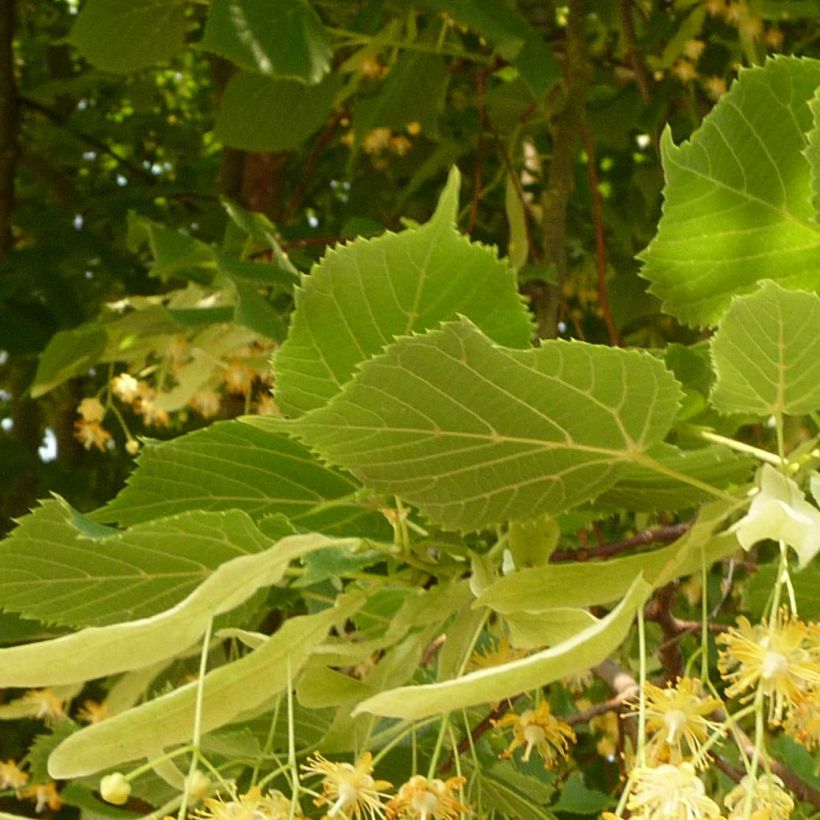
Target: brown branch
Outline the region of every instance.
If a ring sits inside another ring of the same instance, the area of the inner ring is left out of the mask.
[[[620,713],[628,701],[634,693],[630,691],[626,694],[619,694],[607,700],[593,705],[582,711],[575,714],[562,717],[561,720],[570,725],[575,725],[581,723],[586,723],[596,716],[610,712],[615,712]]]
[[[547,287],[546,304],[539,320],[539,337],[552,338],[557,336],[558,319],[563,287],[568,275],[566,240],[567,210],[574,185],[575,162],[577,155],[577,142],[583,120],[591,70],[586,52],[585,5],[584,0],[570,0],[566,34],[566,56],[563,106],[551,124],[552,150],[546,188],[542,196],[542,226],[544,255],[555,267],[555,283]]]
[[[602,198],[600,192],[597,171],[597,163],[594,145],[585,122],[582,127],[582,135],[587,156],[587,172],[592,201],[592,206],[596,246],[597,288],[598,300],[609,335],[610,343],[621,348],[623,344],[614,322],[609,301],[606,281],[607,267],[607,252],[603,220]]]
[[[3,0],[0,4],[0,261],[4,258],[10,249],[12,242],[11,224],[14,208],[16,167],[18,152],[18,111],[13,42],[15,25],[16,9],[14,0]]]
[[[673,581],[656,590],[652,600],[646,607],[645,614],[646,620],[656,622],[660,627],[665,640],[658,649],[659,656],[665,675],[666,681],[673,683],[684,675],[684,661],[676,639],[679,634],[672,611],[672,607],[677,586]]]
[[[652,86],[650,77],[646,67],[640,59],[636,39],[636,35],[632,15],[631,0],[619,0],[619,12],[625,47],[626,59],[633,71],[642,98],[645,104],[649,104],[652,96],[651,92]]]
[[[155,185],[158,180],[153,174],[119,154],[105,142],[91,135],[77,130],[68,125],[58,113],[39,103],[24,97],[20,97],[19,102],[21,106],[41,114],[52,123],[79,141],[112,158],[125,169],[149,185]]]
[[[466,232],[469,236],[474,231],[478,220],[478,209],[483,186],[483,166],[485,151],[484,126],[487,119],[486,114],[486,72],[482,70],[476,73],[475,82],[477,94],[480,126],[478,131],[475,162],[473,172],[473,189],[470,206],[469,219]]]
[[[451,751],[450,755],[441,765],[438,770],[442,774],[452,769],[456,755],[462,755],[484,734],[493,727],[493,722],[498,720],[505,715],[523,694],[519,694],[505,700],[491,711],[472,729],[469,736],[464,738],[458,743],[455,754]]]
[[[550,562],[582,562],[594,559],[606,559],[623,552],[629,551],[636,547],[657,543],[670,543],[675,541],[685,534],[692,526],[692,521],[651,529],[644,530],[629,538],[589,548],[584,548],[577,550],[555,550],[550,557]]]

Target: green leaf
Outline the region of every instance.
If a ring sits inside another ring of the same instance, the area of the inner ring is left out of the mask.
[[[84,375],[99,359],[106,347],[107,339],[106,333],[100,325],[94,323],[71,330],[61,331],[54,335],[41,355],[30,391],[31,397],[35,399],[44,395],[63,382],[75,376]]]
[[[810,173],[812,189],[812,202],[815,214],[815,219],[820,222],[820,88],[819,86],[813,98],[809,104],[813,115],[813,124],[808,134],[808,142],[805,153],[810,166]]]
[[[624,477],[595,500],[596,509],[627,509],[633,511],[674,511],[691,507],[709,498],[709,494],[704,490],[683,483],[675,478],[657,472],[650,467],[642,465],[629,465],[624,472]],[[656,461],[672,471],[698,480],[714,487],[722,488],[732,484],[741,484],[749,481],[756,464],[754,458],[738,455],[722,445],[714,445],[693,450],[683,450],[675,446],[663,443],[651,449],[650,453]]]
[[[141,453],[126,486],[113,501],[92,515],[95,520],[128,526],[188,510],[243,510],[255,520],[279,513],[302,529],[346,535],[366,533],[376,538],[391,531],[383,516],[357,504],[353,497],[347,504],[339,501],[360,491],[360,485],[347,475],[323,466],[303,445],[279,431],[269,418],[261,427],[236,421],[219,422],[201,430],[161,443],[149,443]]]
[[[223,562],[241,555],[260,552],[270,544],[244,513],[233,511],[214,513],[196,511],[142,524],[124,532],[100,526],[71,508],[63,499],[44,501],[41,507],[21,520],[19,525],[0,545],[0,602],[4,609],[55,624],[75,626],[101,625],[147,617],[170,607],[184,598]]]
[[[447,80],[447,69],[444,59],[439,55],[416,51],[408,51],[403,53],[392,67],[379,93],[363,99],[357,103],[353,117],[353,127],[360,141],[370,129],[377,127],[387,127],[401,132],[410,122],[419,122],[423,132],[434,139],[438,134],[438,115],[444,109]]]
[[[307,87],[295,80],[277,79],[239,71],[229,80],[216,116],[214,132],[217,139],[226,145],[250,151],[283,151],[295,148],[323,125],[332,108],[341,83],[341,75],[334,73],[317,85]]]
[[[574,814],[598,814],[612,805],[613,801],[609,795],[597,790],[588,788],[585,784],[582,772],[573,772],[562,786],[558,801],[550,806],[553,811]]]
[[[476,600],[475,606],[487,606],[504,615],[542,612],[549,615],[558,607],[586,607],[605,604],[618,600],[626,593],[637,574],[642,572],[647,582],[657,587],[675,578],[695,572],[700,569],[702,556],[707,566],[741,548],[734,533],[714,534],[731,512],[742,503],[715,502],[704,507],[696,521],[687,533],[667,547],[602,561],[577,562],[522,569],[498,580],[483,590]]]
[[[652,589],[641,577],[637,576],[622,602],[604,618],[562,643],[522,659],[486,669],[482,669],[453,680],[418,686],[408,686],[382,692],[360,703],[353,714],[365,713],[414,720],[483,703],[500,701],[526,691],[539,688],[564,676],[588,669],[600,662],[621,643],[628,632],[637,607],[642,606]]]
[[[459,314],[467,316],[494,341],[513,347],[527,347],[532,331],[531,322],[518,294],[514,274],[492,249],[469,241],[455,230],[461,176],[453,167],[432,219],[422,227],[369,240],[361,239],[329,251],[296,293],[297,310],[292,318],[289,337],[274,358],[277,381],[276,398],[284,413],[297,416],[325,403],[351,378],[357,365],[382,351],[396,336],[423,331]]]
[[[643,460],[646,449],[664,437],[673,419],[680,394],[677,383],[661,362],[646,353],[607,348],[578,342],[547,341],[537,350],[518,351],[497,346],[465,319],[423,336],[402,338],[383,355],[364,363],[355,379],[325,408],[319,408],[293,423],[297,434],[333,462],[345,466],[368,487],[399,495],[419,507],[425,515],[449,528],[475,529],[491,524],[561,512],[594,497],[623,477],[625,465]]]
[[[712,355],[717,377],[711,395],[713,405],[723,413],[755,413],[763,416],[810,413],[820,408],[820,337],[817,332],[820,327],[820,298],[814,294],[784,290],[773,282],[767,280],[755,294],[734,298],[712,341]]]
[[[820,621],[820,564],[813,562],[799,572],[790,572],[790,579],[795,592],[800,617],[808,621]],[[778,570],[776,565],[762,566],[746,584],[743,590],[743,606],[750,614],[754,620],[758,620],[764,615],[777,579]]]
[[[0,687],[29,687],[76,683],[133,669],[135,665],[148,666],[162,660],[174,657],[194,644],[202,636],[211,618],[244,604],[258,589],[279,582],[290,562],[314,550],[343,543],[312,534],[285,538],[266,550],[252,555],[242,555],[222,564],[185,599],[172,608],[150,617],[134,621],[99,627],[89,627],[72,634],[32,644],[0,649]]]
[[[537,612],[519,612],[506,615],[504,621],[509,631],[511,645],[519,649],[539,649],[561,643],[598,620],[586,609],[566,607],[557,607]]]
[[[295,80],[309,84],[318,83],[329,70],[332,51],[320,18],[306,0],[212,0],[204,35],[201,45],[204,49],[221,55],[246,70],[272,77]]]
[[[187,29],[186,4],[178,0],[130,0],[125,5],[111,0],[86,0],[68,39],[90,63],[101,69],[117,72],[130,72],[168,59],[183,48]]]
[[[214,250],[207,244],[178,230],[174,230],[131,211],[128,216],[128,231],[127,242],[130,250],[138,252],[145,243],[149,246],[154,262],[150,270],[150,275],[164,282],[174,279],[205,281],[211,281],[216,266]]]
[[[790,288],[820,289],[820,230],[811,201],[810,167],[804,152],[813,114],[807,104],[820,84],[820,60],[778,57],[768,60],[764,66],[744,70],[689,141],[675,147],[667,128],[660,143],[666,178],[664,209],[657,235],[641,257],[644,263],[642,275],[653,283],[649,290],[663,300],[663,308],[690,325],[714,324],[730,302],[731,295],[752,291],[759,280],[770,278]]]
[[[527,818],[527,820],[555,820],[555,816],[545,806],[555,791],[540,779],[514,770],[509,762],[498,763],[482,768],[480,774],[482,808],[495,810],[501,818]]]
[[[316,645],[322,641],[331,627],[346,620],[363,601],[361,593],[340,598],[336,605],[316,614],[290,618],[259,648],[239,659],[209,672],[204,678],[202,704],[202,732],[208,732],[220,727],[268,702],[294,680]],[[67,739],[53,752],[49,760],[49,772],[54,779],[65,779],[93,774],[131,760],[154,756],[158,750],[189,740],[192,734],[197,692],[197,681],[78,732]]]

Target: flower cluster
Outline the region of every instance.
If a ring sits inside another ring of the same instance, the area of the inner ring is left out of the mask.
[[[820,631],[817,624],[804,622],[782,609],[769,622],[765,620],[754,626],[744,617],[738,618],[737,627],[718,637],[718,643],[724,647],[717,664],[723,676],[730,684],[725,693],[730,697],[742,696],[743,701],[749,701],[760,686],[769,701],[768,719],[771,724],[779,725],[786,720],[792,724],[794,716],[802,709],[806,717],[816,716],[816,707],[820,685]]]
[[[392,786],[388,781],[376,780],[372,777],[373,765],[371,753],[367,752],[360,756],[355,764],[330,762],[320,754],[314,755],[302,769],[307,774],[323,775],[322,787],[324,792],[315,800],[316,806],[329,805],[327,817],[354,817],[355,819],[383,817],[385,809],[381,799]]]

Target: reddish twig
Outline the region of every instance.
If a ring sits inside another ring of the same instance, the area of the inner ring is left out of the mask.
[[[619,12],[625,47],[625,55],[628,63],[632,69],[642,98],[645,104],[649,104],[651,100],[651,81],[647,70],[640,58],[637,46],[634,24],[632,17],[631,0],[618,0]]]
[[[576,550],[555,550],[550,557],[551,562],[581,562],[593,559],[605,559],[640,546],[644,546],[655,543],[670,543],[676,540],[686,533],[692,525],[691,521],[652,529],[648,529],[628,538],[595,547]]]
[[[598,300],[609,335],[610,343],[621,348],[623,344],[614,322],[609,301],[606,281],[607,267],[607,252],[603,219],[603,209],[598,180],[596,155],[594,145],[585,122],[581,130],[587,156],[587,172],[592,201],[592,208],[596,245],[597,285]]]
[[[676,639],[679,634],[672,609],[676,588],[675,582],[665,585],[657,590],[652,600],[646,607],[645,616],[647,620],[656,622],[660,627],[665,640],[658,649],[659,656],[666,680],[673,683],[684,675],[684,662]]]

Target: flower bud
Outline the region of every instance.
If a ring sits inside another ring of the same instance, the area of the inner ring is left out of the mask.
[[[211,790],[212,784],[210,778],[201,771],[197,769],[187,778],[187,789],[189,794],[197,798],[203,798],[207,796]]]
[[[100,782],[100,792],[104,800],[109,803],[116,805],[122,805],[126,803],[131,793],[131,788],[130,784],[124,775],[120,772],[116,772],[103,777]]]

